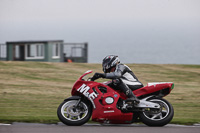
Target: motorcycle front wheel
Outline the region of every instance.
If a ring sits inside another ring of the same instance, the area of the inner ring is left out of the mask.
[[[151,109],[140,113],[140,118],[143,123],[149,126],[163,126],[169,123],[172,119],[174,115],[174,110],[172,106],[167,100],[160,98],[152,98],[148,100],[146,100],[151,102],[158,103],[160,105],[160,109],[159,110]]]
[[[62,122],[67,125],[72,126],[79,126],[84,124],[89,121],[90,118],[92,114],[92,107],[87,104],[86,102],[82,101],[80,102],[78,106],[76,106],[78,101],[79,100],[70,100],[66,101],[63,101],[65,102],[61,103],[57,110],[57,115],[61,122]]]

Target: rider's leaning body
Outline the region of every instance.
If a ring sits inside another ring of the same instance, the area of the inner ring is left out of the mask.
[[[134,101],[135,103],[139,103],[139,101],[135,95],[133,94],[132,90],[135,90],[139,88],[143,87],[143,85],[138,79],[132,71],[127,65],[120,63],[118,56],[111,55],[107,56],[103,59],[102,65],[104,73],[95,73],[94,78],[103,78],[112,79],[112,83],[111,83],[108,85],[115,89],[119,89],[129,98],[126,100]]]

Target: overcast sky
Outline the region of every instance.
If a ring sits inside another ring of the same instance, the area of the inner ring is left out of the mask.
[[[129,54],[132,52],[126,50],[131,48],[133,52],[138,52],[138,49],[149,47],[155,48],[159,45],[163,45],[164,48],[168,48],[176,45],[175,49],[177,50],[181,47],[187,47],[188,51],[184,51],[187,53],[190,51],[197,52],[195,56],[199,55],[200,45],[200,0],[0,0],[0,43],[4,43],[7,41],[32,40],[56,40],[60,39],[66,42],[88,42],[89,44],[90,56],[96,57],[96,60],[90,58],[90,62],[99,62],[100,59],[107,54],[117,54],[119,50]],[[124,59],[128,55],[122,54]]]

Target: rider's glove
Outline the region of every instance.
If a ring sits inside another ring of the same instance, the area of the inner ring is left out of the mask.
[[[93,77],[90,79],[93,81],[99,78],[105,78],[106,77],[104,73],[95,73]]]

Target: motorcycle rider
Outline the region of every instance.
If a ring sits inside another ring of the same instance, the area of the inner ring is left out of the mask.
[[[129,101],[134,103],[135,104],[139,104],[139,99],[133,94],[132,90],[135,90],[139,88],[143,87],[143,85],[134,74],[130,68],[127,65],[120,63],[120,58],[119,60],[118,56],[112,55],[107,55],[103,60],[102,65],[104,73],[95,73],[91,80],[94,80],[99,78],[103,78],[112,79],[112,83],[109,84],[109,86],[115,89],[119,89],[120,90],[128,97],[127,99],[128,103]]]

